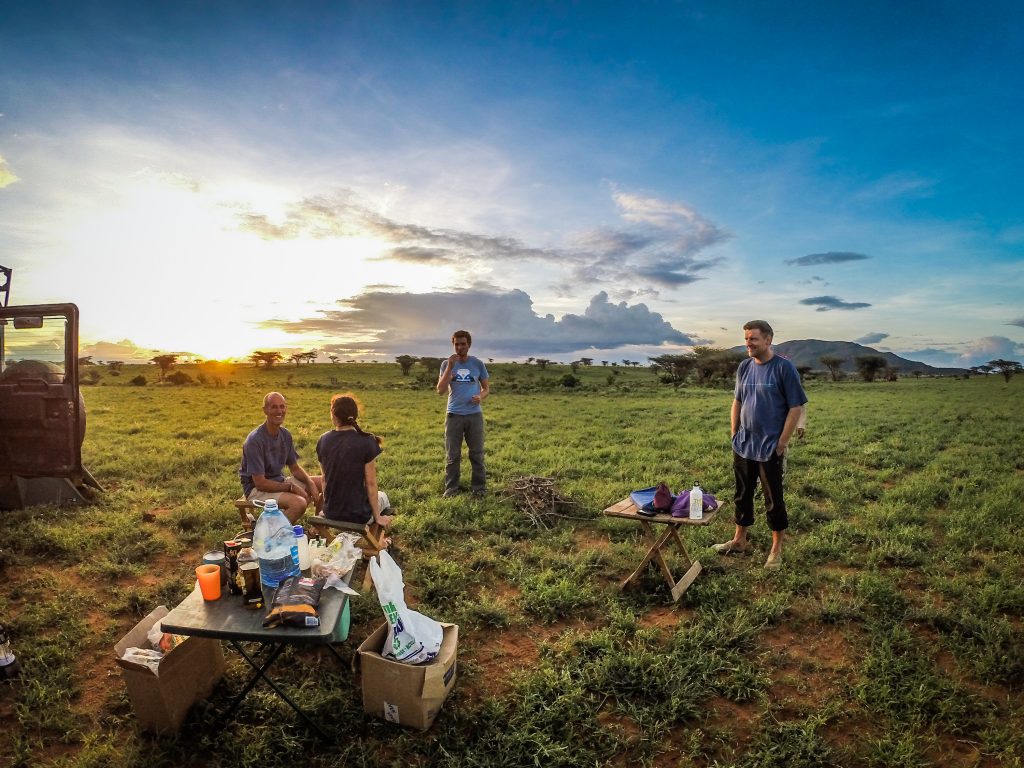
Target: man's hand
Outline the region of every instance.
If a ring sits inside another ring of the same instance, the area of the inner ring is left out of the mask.
[[[385,528],[389,527],[393,521],[393,515],[378,515],[375,519],[378,524]]]
[[[785,452],[788,446],[788,443],[784,443],[780,440],[778,444],[777,443],[776,454],[781,457]]]

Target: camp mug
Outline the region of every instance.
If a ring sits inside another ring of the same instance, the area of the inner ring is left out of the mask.
[[[203,564],[215,565],[221,568],[221,588],[227,586],[227,578],[226,561],[224,552],[217,550],[213,550],[205,553],[202,560]]]

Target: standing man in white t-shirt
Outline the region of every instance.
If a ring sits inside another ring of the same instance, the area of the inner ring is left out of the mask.
[[[484,496],[486,492],[486,473],[484,461],[484,422],[481,403],[489,394],[489,375],[482,361],[468,353],[473,340],[467,330],[457,330],[452,334],[453,354],[441,364],[436,390],[441,395],[448,395],[445,426],[445,449],[446,455],[444,497],[453,497],[463,490],[459,487],[462,443],[466,442],[472,471],[470,488],[474,496]]]

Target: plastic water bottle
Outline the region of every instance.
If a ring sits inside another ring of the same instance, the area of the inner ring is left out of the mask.
[[[295,525],[293,528],[297,543],[298,559],[300,570],[305,571],[310,568],[311,564],[309,541],[301,525]]]
[[[694,485],[690,492],[689,499],[689,519],[694,520],[701,520],[703,517],[703,493],[699,485]]]
[[[274,500],[268,500],[265,504],[263,512],[258,519],[253,534],[253,547],[258,562],[261,582],[266,588],[275,589],[283,579],[300,573],[298,547],[293,527]]]

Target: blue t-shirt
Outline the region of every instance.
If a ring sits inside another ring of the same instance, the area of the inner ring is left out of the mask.
[[[776,354],[767,363],[759,364],[752,358],[745,359],[737,369],[734,396],[740,403],[740,423],[732,441],[734,451],[745,459],[764,462],[770,459],[776,450],[789,410],[807,403],[807,398],[800,382],[799,374],[792,362]]]
[[[469,415],[482,412],[481,404],[472,402],[471,398],[481,392],[480,381],[489,379],[488,372],[482,361],[475,357],[468,356],[466,362],[455,361],[455,374],[452,379],[449,389],[447,408],[448,413],[460,415]],[[447,371],[448,359],[441,362],[440,373],[442,375]]]
[[[283,467],[297,463],[298,459],[290,432],[283,427],[279,428],[278,436],[271,436],[264,423],[252,431],[247,437],[243,445],[242,458],[239,473],[245,497],[247,497],[255,487],[252,478],[253,474],[262,474],[268,479],[280,482],[284,480]]]

